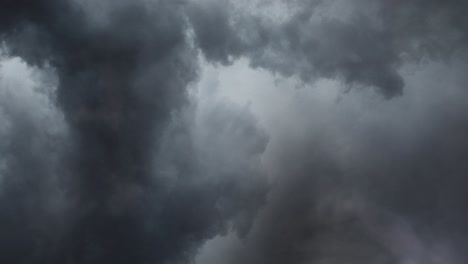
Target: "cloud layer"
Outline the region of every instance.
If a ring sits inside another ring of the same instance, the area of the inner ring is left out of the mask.
[[[341,1],[312,1],[116,0],[5,0],[0,11],[0,36],[2,43],[0,75],[0,237],[0,263],[424,263],[457,263],[465,258],[467,208],[464,204],[468,155],[466,101],[467,4],[462,1]]]

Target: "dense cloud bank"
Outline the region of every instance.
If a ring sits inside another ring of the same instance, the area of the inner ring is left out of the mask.
[[[468,26],[466,1],[369,1],[310,1],[120,0],[5,0],[0,7],[0,152],[0,263],[414,263],[461,263],[465,259],[468,212],[465,204],[468,169],[468,126],[466,81]]]
[[[349,4],[344,1],[276,1],[288,15],[278,23],[278,15],[253,16],[242,12],[242,7],[236,9],[235,2],[205,0],[191,10],[193,24],[200,47],[209,59],[225,63],[239,56],[249,56],[252,66],[265,68],[288,76],[297,74],[305,81],[318,77],[339,78],[351,84],[377,87],[386,96],[393,96],[402,93],[404,82],[398,70],[405,58],[419,59],[423,57],[437,58],[449,56],[465,48],[467,39],[467,30],[463,12],[468,8],[464,1],[374,1],[359,0]],[[275,5],[260,0],[259,5]]]

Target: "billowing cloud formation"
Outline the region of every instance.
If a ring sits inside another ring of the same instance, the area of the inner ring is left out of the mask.
[[[455,263],[462,263],[466,256],[464,223],[467,217],[464,190],[466,183],[466,140],[460,135],[466,133],[466,97],[464,63],[454,62],[447,64],[434,63],[408,66],[402,72],[408,88],[402,97],[384,101],[367,91],[352,91],[342,96],[343,87],[335,80],[321,80],[312,87],[297,89],[286,80],[275,80],[264,73],[246,70],[244,61],[219,71],[225,92],[238,102],[250,101],[254,114],[260,117],[269,132],[270,141],[264,155],[268,172],[274,183],[265,204],[247,236],[239,239],[234,235],[220,236],[206,244],[198,257],[198,263]],[[229,83],[240,76],[250,76],[233,87]],[[243,87],[240,92],[234,89]]]
[[[0,11],[0,37],[2,41],[2,66],[0,70],[0,234],[0,262],[13,263],[254,263],[454,263],[464,258],[467,214],[464,204],[467,168],[466,115],[466,49],[468,28],[464,14],[468,7],[464,1],[369,1],[311,1],[115,0],[5,0]],[[375,95],[372,89],[354,89],[371,87],[390,101]]]
[[[467,6],[463,1],[391,1],[371,1],[361,0],[354,3],[339,1],[294,1],[288,4],[281,1],[270,2],[256,1],[258,9],[283,4],[283,16],[266,14],[244,10],[232,1],[199,1],[203,4],[193,6],[190,12],[199,45],[209,59],[223,63],[227,63],[234,58],[241,56],[249,57],[253,67],[262,67],[287,76],[299,75],[305,82],[317,77],[339,78],[351,84],[377,87],[386,96],[393,96],[402,93],[404,82],[397,70],[406,57],[445,57],[466,47],[467,31],[463,13]]]
[[[42,1],[7,1],[2,3],[1,20],[1,34],[8,55],[18,57],[34,67],[52,68],[57,78],[56,104],[63,114],[68,130],[67,148],[63,150],[57,171],[53,170],[48,146],[20,112],[11,118],[14,126],[4,162],[5,183],[2,202],[2,241],[1,262],[8,263],[162,263],[186,260],[198,242],[223,230],[228,223],[225,219],[238,213],[246,224],[258,200],[256,193],[264,193],[255,185],[247,186],[237,178],[245,178],[244,174],[260,172],[251,159],[262,152],[265,144],[252,121],[247,120],[236,125],[240,137],[260,138],[258,144],[241,149],[240,153],[211,154],[210,167],[198,162],[197,149],[190,150],[191,141],[178,147],[179,133],[191,140],[192,135],[188,132],[173,131],[165,126],[171,122],[171,113],[179,110],[185,98],[187,85],[196,78],[197,54],[187,38],[187,26],[180,4],[173,1],[102,1],[98,4],[90,1]],[[48,189],[42,187],[49,178],[60,178],[52,186],[62,197],[48,199]],[[211,167],[232,158],[231,154],[239,160],[223,170],[214,171]],[[220,111],[219,126],[213,130],[226,130],[224,123],[236,118],[236,114],[223,116]],[[53,205],[54,199],[61,199],[64,203],[57,213],[44,211]],[[198,175],[210,174],[230,174],[202,181]],[[175,172],[167,174],[164,170],[172,166]],[[211,143],[212,152],[221,146]],[[171,133],[170,138],[165,138],[165,133]],[[170,160],[171,150],[175,158]]]

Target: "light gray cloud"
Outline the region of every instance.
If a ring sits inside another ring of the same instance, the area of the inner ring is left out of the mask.
[[[406,93],[400,97],[386,101],[371,91],[357,90],[342,94],[345,88],[337,80],[321,80],[311,85],[298,89],[289,84],[295,80],[265,80],[264,72],[242,68],[242,76],[250,77],[239,81],[233,86],[231,76],[235,76],[245,62],[239,62],[219,70],[225,95],[238,102],[250,102],[254,115],[265,121],[270,140],[263,158],[272,183],[266,204],[257,218],[250,233],[244,238],[237,239],[235,235],[221,236],[207,243],[199,256],[199,263],[217,263],[220,259],[228,263],[307,263],[313,261],[328,263],[366,262],[387,263],[461,263],[465,252],[462,233],[466,232],[462,223],[466,217],[463,197],[466,151],[466,141],[458,134],[466,130],[465,101],[467,94],[464,84],[466,80],[464,72],[465,63],[455,60],[449,63],[431,63],[406,65],[401,73],[407,85]]]

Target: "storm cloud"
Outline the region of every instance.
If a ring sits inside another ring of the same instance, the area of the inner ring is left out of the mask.
[[[369,1],[323,1],[137,0],[5,0],[0,6],[0,209],[0,262],[11,263],[340,263],[462,263],[467,257],[465,193],[468,157],[466,87],[468,26],[466,1]]]
[[[246,207],[255,207],[256,201],[248,201],[257,191],[255,185],[242,188],[233,176],[204,182],[197,175],[203,172],[203,164],[195,163],[196,155],[188,142],[179,148],[172,138],[166,139],[163,134],[172,133],[171,137],[180,134],[190,139],[190,132],[172,131],[168,125],[185,100],[186,86],[197,77],[197,54],[187,38],[187,27],[180,4],[169,1],[146,2],[110,1],[97,3],[90,1],[8,1],[2,4],[2,35],[7,56],[18,57],[33,67],[52,68],[57,80],[54,105],[60,109],[67,127],[66,146],[59,155],[61,160],[56,171],[50,168],[49,154],[46,147],[55,143],[42,142],[23,115],[11,117],[14,126],[10,142],[6,147],[5,173],[6,182],[2,200],[4,223],[2,227],[4,247],[0,256],[4,263],[162,263],[187,260],[195,243],[222,230],[228,216],[246,210],[235,203],[246,199]],[[55,214],[45,212],[58,198],[63,204]],[[243,154],[247,160],[263,149],[263,143]],[[250,173],[244,166],[224,172],[233,174]],[[171,152],[177,152],[174,159],[157,158],[161,155],[169,156]],[[44,187],[49,178],[59,178],[56,183]],[[213,163],[228,159],[229,155],[216,157]],[[46,197],[55,190],[61,197]],[[175,166],[174,172],[164,171],[169,166]],[[218,203],[226,203],[226,207],[219,208]],[[254,129],[249,137],[257,137]],[[251,126],[250,121],[240,126]],[[240,194],[245,189],[247,195]],[[168,149],[164,146],[173,143]]]
[[[398,70],[406,58],[418,59],[422,57],[441,58],[465,49],[466,43],[466,24],[461,10],[466,10],[466,4],[461,1],[403,1],[397,2],[360,0],[353,4],[342,1],[275,1],[270,3],[265,1],[255,1],[256,7],[238,7],[234,1],[200,1],[202,5],[195,5],[190,12],[199,45],[208,59],[225,64],[238,57],[246,56],[250,58],[252,67],[261,67],[287,76],[296,75],[306,82],[318,77],[338,78],[352,85],[370,86],[379,89],[387,98],[403,93],[404,82]],[[271,11],[277,5],[284,10],[275,13]],[[267,9],[268,11],[259,13],[251,10]]]

